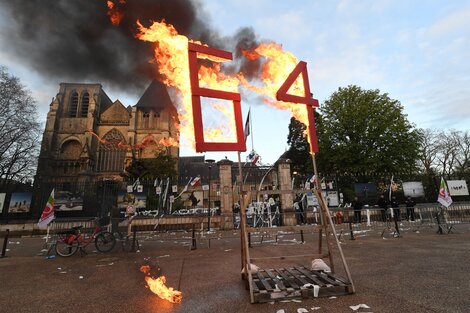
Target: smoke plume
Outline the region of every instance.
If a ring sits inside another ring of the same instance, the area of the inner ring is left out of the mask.
[[[116,3],[123,6],[124,14],[121,23],[117,26],[112,25],[107,14],[108,9],[105,1],[89,0],[30,0],[26,1],[14,0],[0,0],[0,8],[9,15],[13,21],[4,32],[9,34],[10,47],[20,59],[42,75],[54,79],[68,79],[73,82],[87,81],[105,82],[113,86],[129,92],[140,90],[157,74],[153,66],[148,63],[153,57],[153,49],[151,45],[134,38],[137,19],[144,25],[149,25],[153,21],[164,21],[174,25],[178,32],[196,40],[201,40],[209,44],[217,45],[220,36],[206,24],[207,17],[200,15],[199,3],[187,0],[129,0]]]
[[[145,26],[149,26],[153,21],[165,21],[175,27],[178,32],[194,40],[199,40],[214,47],[234,52],[235,64],[224,69],[229,72],[243,72],[248,79],[256,76],[260,69],[261,60],[249,60],[243,57],[241,49],[247,50],[255,48],[258,44],[253,28],[242,28],[231,38],[222,38],[219,33],[211,28],[198,0],[114,0],[115,8],[123,13],[119,26],[110,22],[106,1],[88,0],[30,0],[26,1],[16,0],[0,0],[0,8],[9,13],[13,22],[6,27],[10,38],[10,47],[21,60],[45,77],[76,82],[88,81],[108,84],[128,92],[139,92],[159,74],[149,62],[153,57],[153,45],[135,38],[137,19]]]

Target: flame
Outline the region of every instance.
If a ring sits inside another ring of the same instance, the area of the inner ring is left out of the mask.
[[[258,47],[251,51],[242,51],[244,56],[248,59],[253,60],[263,57],[265,61],[262,66],[261,74],[259,78],[262,86],[252,84],[241,76],[241,83],[248,89],[264,96],[264,102],[269,105],[277,109],[286,110],[290,110],[295,118],[306,125],[308,125],[308,114],[305,105],[281,101],[276,101],[276,94],[278,90],[295,67],[300,62],[292,53],[284,51],[280,45],[276,43],[261,43]],[[287,93],[304,97],[303,79],[300,74]]]
[[[159,144],[160,144],[166,147],[178,147],[179,143],[178,140],[175,139],[171,137],[167,138],[164,138],[160,139]]]
[[[162,299],[167,300],[173,303],[181,303],[182,299],[182,291],[175,290],[171,287],[168,288],[165,284],[166,280],[165,276],[161,276],[157,278],[150,277],[150,266],[145,265],[140,267],[140,271],[146,274],[145,280],[150,290],[157,295]]]
[[[220,59],[198,53],[198,58],[205,59],[204,64],[200,65],[198,73],[199,85],[203,87],[225,91],[238,92],[242,86],[247,90],[263,95],[263,102],[274,108],[284,110],[290,110],[293,116],[304,124],[308,126],[308,115],[305,104],[289,103],[276,100],[276,93],[299,61],[292,53],[283,50],[281,45],[274,43],[263,43],[254,49],[241,51],[245,58],[252,60],[262,59],[262,69],[258,77],[252,81],[248,81],[242,73],[234,74],[224,74],[221,69]],[[180,35],[174,27],[164,21],[154,22],[148,27],[143,26],[140,21],[136,22],[138,27],[137,38],[154,44],[154,59],[149,62],[156,64],[162,83],[175,90],[177,95],[174,101],[177,108],[179,123],[178,128],[182,137],[186,139],[190,146],[194,147],[194,130],[192,108],[192,96],[189,77],[188,44],[190,41],[199,44],[203,43],[189,40],[186,36]],[[209,142],[227,142],[227,136],[236,132],[231,125],[227,126],[226,120],[233,121],[233,110],[222,110],[214,109],[224,117],[212,122],[208,129],[204,116],[204,141]],[[303,82],[300,74],[289,90],[289,94],[304,96]],[[180,138],[176,138],[176,143]]]
[[[153,62],[157,64],[159,73],[163,76],[162,82],[168,86],[175,88],[178,94],[177,107],[181,133],[194,148],[194,129],[192,111],[192,107],[191,90],[189,78],[188,44],[190,41],[187,37],[178,34],[173,25],[163,22],[154,22],[150,27],[146,28],[138,20],[139,33],[136,35],[138,39],[155,43],[154,56]],[[213,56],[205,55],[198,53],[198,58],[204,59],[209,61],[210,65],[204,65],[200,66],[198,74],[199,78],[199,85],[202,87],[226,91],[237,92],[240,82],[237,76],[229,76],[222,73],[220,63],[221,59]],[[213,141],[217,142],[223,141],[236,132],[231,128],[226,127],[226,120],[232,121],[234,115],[233,110],[227,110],[221,111],[217,110],[221,115],[216,124],[204,129],[204,137],[207,142]],[[201,42],[191,41],[201,45]]]
[[[112,24],[116,26],[119,25],[121,21],[124,16],[124,12],[113,2],[108,0],[107,3],[108,11],[107,13],[109,17]],[[119,0],[119,4],[125,4],[125,0]]]

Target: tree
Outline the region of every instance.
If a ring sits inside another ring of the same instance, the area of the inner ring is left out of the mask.
[[[441,133],[435,130],[429,129],[420,129],[420,137],[421,139],[420,144],[419,163],[421,168],[424,172],[424,174],[431,175],[435,175],[436,171],[436,160],[439,149],[438,146],[439,138],[441,135]]]
[[[155,155],[155,158],[141,159],[134,159],[131,163],[126,169],[127,174],[129,179],[154,179],[158,178],[162,179],[167,178],[176,178],[177,174],[176,163],[176,159],[169,154],[164,150],[158,150]]]
[[[306,175],[313,171],[311,159],[310,154],[310,148],[309,143],[305,134],[306,126],[302,123],[293,117],[291,118],[289,126],[289,131],[287,141],[289,148],[284,156],[292,161],[291,165],[292,171],[296,172],[301,175]]]
[[[460,135],[458,139],[458,150],[457,167],[456,171],[459,173],[464,174],[470,174],[470,135],[469,131],[464,131],[466,132],[460,132]]]
[[[40,138],[40,125],[37,121],[37,112],[36,103],[29,92],[20,82],[18,78],[9,74],[4,67],[0,67],[0,179],[0,188],[7,188],[14,182],[23,182],[33,178],[36,169]]]
[[[419,152],[419,133],[407,119],[400,102],[390,98],[387,93],[381,94],[379,90],[362,90],[359,86],[352,85],[345,88],[340,88],[327,99],[320,110],[322,117],[322,129],[319,133],[320,153],[324,155],[322,159],[322,166],[326,172],[352,173],[396,173],[411,172],[416,169]]]
[[[434,175],[441,174],[448,177],[457,175],[461,176],[470,172],[470,135],[468,131],[462,132],[463,131],[450,130],[446,131],[440,130],[420,129],[421,136],[420,147],[420,162],[425,174],[432,174]]]

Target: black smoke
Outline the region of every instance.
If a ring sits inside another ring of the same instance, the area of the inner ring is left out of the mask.
[[[260,60],[249,61],[240,53],[240,49],[251,49],[257,45],[256,35],[251,28],[243,28],[231,38],[223,38],[209,26],[209,17],[205,15],[200,3],[196,0],[128,0],[121,4],[119,0],[113,0],[115,7],[124,13],[122,21],[118,26],[112,25],[107,14],[108,10],[105,0],[0,0],[0,9],[8,13],[13,22],[3,32],[9,34],[9,49],[13,49],[15,55],[42,75],[54,79],[67,79],[73,82],[90,81],[108,84],[129,92],[139,91],[158,75],[153,65],[148,62],[154,57],[152,44],[135,38],[137,19],[145,26],[149,26],[151,22],[164,20],[174,26],[178,32],[194,40],[198,40],[218,48],[233,51],[238,64],[228,69],[234,72],[242,70],[249,78],[260,69]]]

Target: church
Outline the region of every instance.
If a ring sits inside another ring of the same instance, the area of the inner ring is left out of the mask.
[[[57,184],[61,184],[63,189],[82,183],[88,183],[104,180],[122,180],[122,175],[127,165],[135,158],[153,158],[158,150],[163,149],[174,157],[178,157],[179,152],[178,143],[179,134],[177,112],[164,85],[153,80],[136,104],[132,106],[126,106],[118,100],[112,101],[104,90],[101,84],[61,83],[57,94],[52,100],[47,117],[39,158],[36,180]]]

